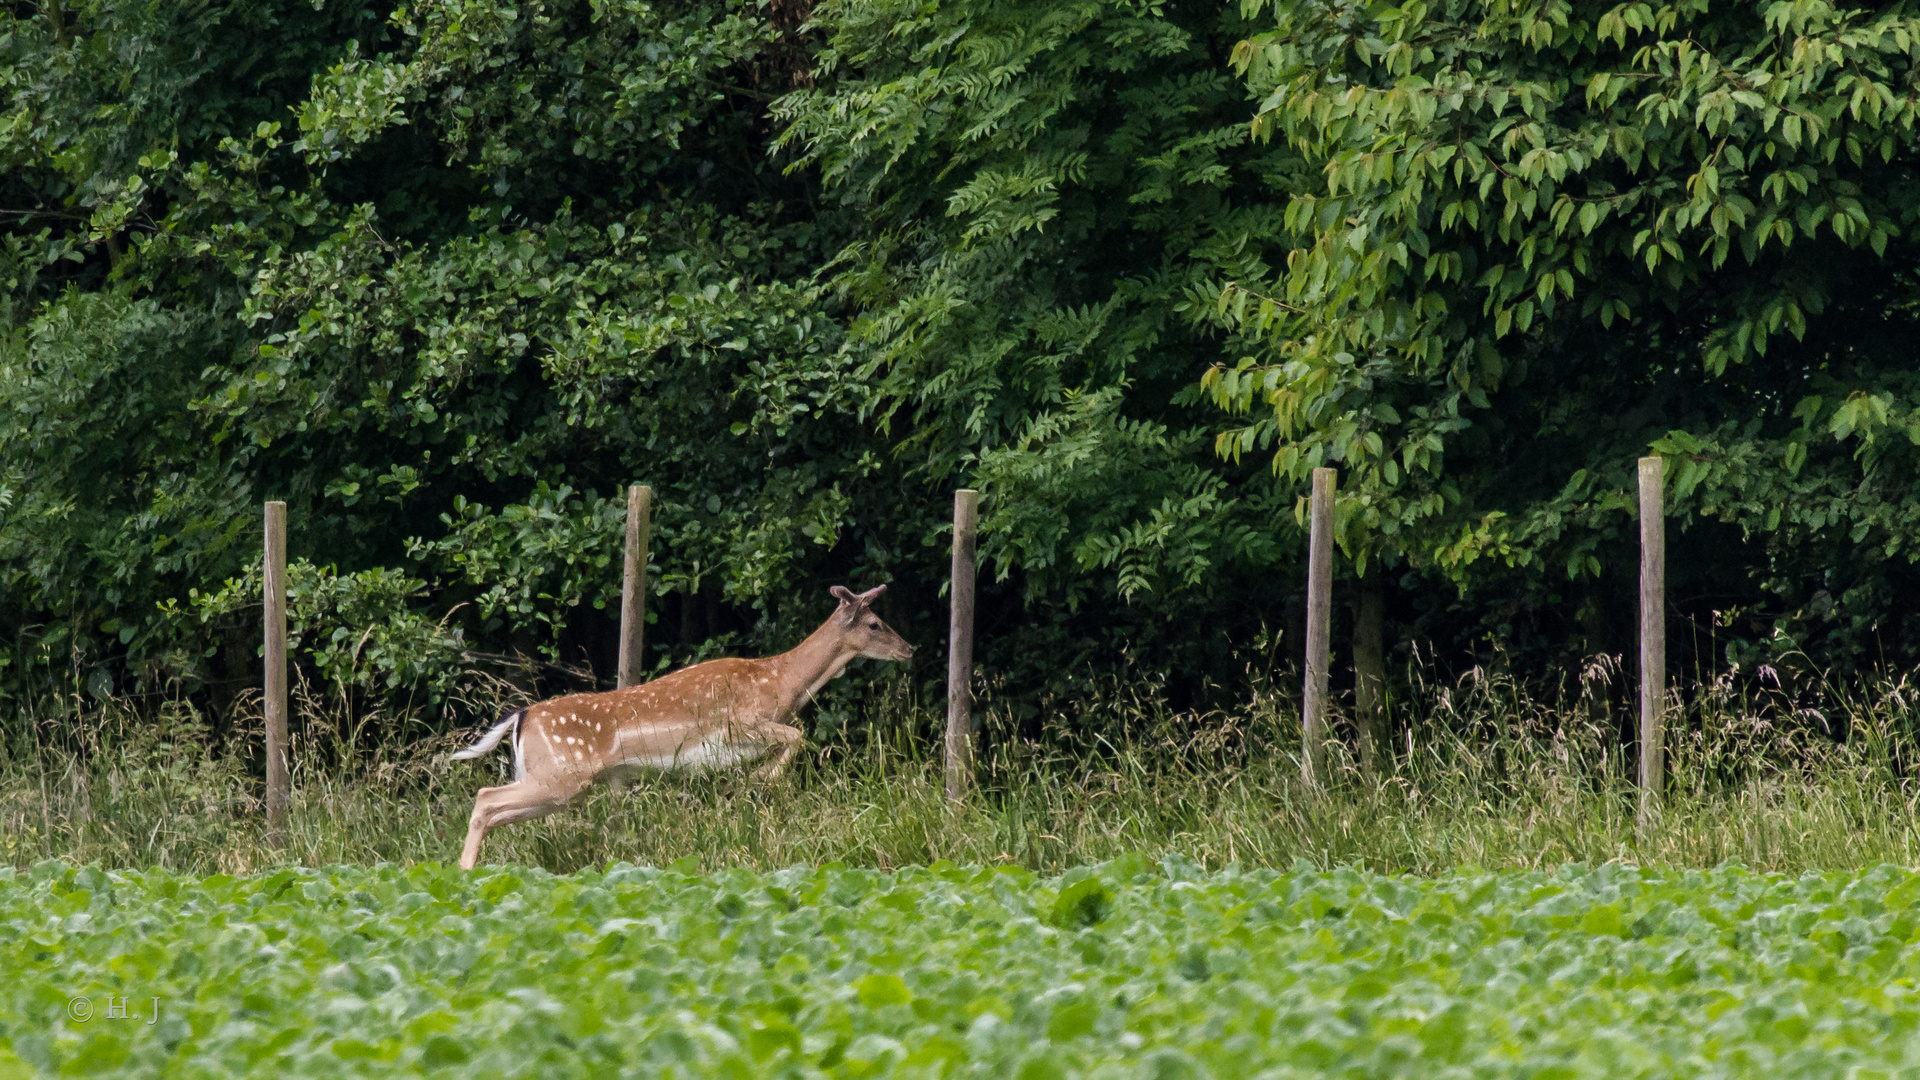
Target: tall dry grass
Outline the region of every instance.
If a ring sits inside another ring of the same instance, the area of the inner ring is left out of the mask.
[[[1634,762],[1619,744],[1620,705],[1604,692],[1626,681],[1606,660],[1546,686],[1479,668],[1444,682],[1418,662],[1405,672],[1392,705],[1398,755],[1391,774],[1365,777],[1336,746],[1337,780],[1323,793],[1305,789],[1298,774],[1298,712],[1285,694],[1263,688],[1240,708],[1199,715],[1174,712],[1150,686],[1110,686],[1016,734],[1005,710],[988,708],[979,792],[958,810],[943,800],[935,734],[942,719],[898,690],[881,695],[836,738],[813,744],[788,781],[762,788],[740,775],[653,778],[617,794],[599,787],[557,816],[492,832],[485,860],[539,865],[558,872],[614,861],[769,867],[835,861],[884,867],[946,859],[964,863],[1014,862],[1047,872],[1136,850],[1154,856],[1176,850],[1209,865],[1363,864],[1376,870],[1427,873],[1460,866],[1512,867],[1612,860],[1702,866],[1738,859],[1751,867],[1792,871],[1920,860],[1920,788],[1909,775],[1917,754],[1914,688],[1904,676],[1786,691],[1775,681],[1720,675],[1674,698],[1665,813],[1646,831],[1635,829]],[[221,740],[184,701],[145,711],[120,703],[43,702],[0,748],[0,863],[23,865],[51,857],[121,866],[239,874],[282,863],[451,861],[457,854],[474,791],[503,775],[507,755],[474,765],[445,760],[468,736],[436,735],[405,717],[354,715],[346,704],[303,691],[296,700],[292,806],[287,833],[276,842],[261,827],[258,718]],[[493,686],[504,708],[512,690]]]

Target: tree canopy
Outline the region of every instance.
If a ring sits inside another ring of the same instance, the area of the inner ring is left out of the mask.
[[[1547,655],[1623,646],[1603,614],[1627,609],[1632,460],[1660,453],[1686,533],[1675,549],[1683,612],[1726,626],[1735,661],[1793,650],[1863,663],[1920,647],[1904,606],[1920,513],[1906,484],[1920,441],[1912,363],[1916,25],[1908,7],[1457,1],[1436,4],[714,0],[120,3],[52,0],[0,12],[0,661],[0,683],[220,693],[256,662],[260,501],[289,501],[300,657],[315,673],[361,692],[452,702],[469,667],[518,654],[610,667],[624,484],[655,486],[655,666],[726,648],[782,648],[823,614],[826,584],[892,582],[890,618],[910,636],[937,639],[949,490],[984,489],[985,656],[1029,687],[1096,661],[1205,681],[1245,668],[1231,650],[1287,623],[1303,560],[1297,505],[1307,469],[1337,464],[1349,573],[1391,575],[1401,636],[1470,647],[1490,634]]]
[[[1274,22],[1239,46],[1232,61],[1261,96],[1253,132],[1299,149],[1324,175],[1322,189],[1292,199],[1287,222],[1308,240],[1275,273],[1223,283],[1215,312],[1249,347],[1207,375],[1216,400],[1249,421],[1221,439],[1230,455],[1271,447],[1276,470],[1294,477],[1321,461],[1342,465],[1348,544],[1426,565],[1463,583],[1485,578],[1488,559],[1514,571],[1495,580],[1600,577],[1603,552],[1630,516],[1633,459],[1658,452],[1682,520],[1733,526],[1744,544],[1702,527],[1687,568],[1775,650],[1809,645],[1855,655],[1906,637],[1896,596],[1915,556],[1913,380],[1916,91],[1920,27],[1905,4],[1861,11],[1813,1],[1747,6],[1553,3],[1250,4]]]

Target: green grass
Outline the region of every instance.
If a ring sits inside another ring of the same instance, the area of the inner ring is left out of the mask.
[[[482,871],[452,870],[473,793],[507,765],[445,760],[466,738],[300,698],[290,826],[278,839],[262,832],[256,722],[217,738],[190,708],[58,703],[25,717],[0,760],[0,1076],[455,1075],[1174,1077],[1417,1076],[1894,1076],[1920,1068],[1912,940],[1920,936],[1920,875],[1884,864],[1918,864],[1913,691],[1900,679],[1787,693],[1717,680],[1691,690],[1672,718],[1670,782],[1658,820],[1635,823],[1637,792],[1597,687],[1609,671],[1545,690],[1481,671],[1438,685],[1414,669],[1402,684],[1393,716],[1399,748],[1389,772],[1369,778],[1344,759],[1327,791],[1299,782],[1297,716],[1284,696],[1257,693],[1238,710],[1183,716],[1149,692],[1095,692],[1017,737],[1003,712],[989,709],[979,789],[961,808],[946,804],[933,751],[940,717],[893,694],[811,746],[791,780],[763,788],[741,776],[659,777],[490,836]],[[78,996],[97,1010],[84,1024],[67,1011]]]
[[[1768,870],[1841,869],[1920,861],[1920,804],[1902,763],[1920,761],[1904,680],[1790,695],[1714,682],[1696,689],[1673,717],[1665,814],[1637,830],[1631,768],[1592,692],[1607,671],[1587,671],[1585,683],[1530,692],[1514,679],[1477,672],[1447,684],[1424,683],[1417,668],[1402,685],[1394,719],[1400,751],[1389,775],[1367,778],[1345,763],[1330,791],[1313,794],[1297,778],[1298,716],[1282,696],[1257,694],[1240,709],[1205,715],[1173,714],[1151,693],[1094,693],[1021,739],[991,710],[979,793],[958,810],[941,798],[935,714],[889,695],[846,727],[858,737],[815,740],[790,780],[763,789],[741,776],[649,779],[618,795],[602,788],[544,822],[506,826],[490,834],[483,859],[566,872],[617,862],[763,868],[834,862],[885,869],[930,863],[1011,864],[1051,873],[1129,853],[1185,855],[1205,866],[1361,865],[1382,872],[1440,873],[1465,864],[1507,869],[1618,862],[1707,867],[1731,860]],[[194,873],[249,873],[284,865],[450,862],[456,857],[475,789],[499,780],[507,755],[476,764],[445,760],[470,734],[429,736],[387,717],[345,716],[303,697],[295,744],[294,801],[287,835],[274,843],[262,831],[257,724],[224,743],[208,736],[191,710],[176,703],[159,718],[108,705],[43,709],[33,730],[60,730],[60,739],[17,737],[0,750],[0,865],[26,866],[47,858]],[[1818,728],[1845,720],[1850,734],[1839,746]]]
[[[107,871],[52,861],[0,880],[0,1080],[32,1075],[357,1077],[385,1075],[735,1077],[1428,1077],[1851,1077],[1909,1075],[1920,1063],[1912,940],[1920,933],[1920,875],[1898,868],[1806,875],[1604,867],[1387,877],[1349,868],[1204,872],[1186,859],[1128,857],[1052,879],[1017,868],[921,867],[890,873],[838,866],[773,871],[612,868],[559,878],[531,868],[463,874],[443,866],[296,868],[238,878]]]

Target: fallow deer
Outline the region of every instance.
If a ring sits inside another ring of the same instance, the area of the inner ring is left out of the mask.
[[[614,782],[644,770],[695,771],[725,768],[771,757],[754,775],[762,780],[777,777],[800,748],[803,734],[789,722],[807,701],[858,656],[904,662],[914,649],[872,612],[870,604],[886,590],[884,584],[859,595],[839,585],[830,589],[839,607],[817,630],[789,652],[762,659],[717,659],[687,667],[656,680],[609,692],[568,695],[510,712],[470,748],[451,755],[456,760],[479,758],[510,737],[515,782],[479,791],[459,864],[463,870],[475,867],[486,831],[496,826],[543,817],[559,809],[595,781]]]

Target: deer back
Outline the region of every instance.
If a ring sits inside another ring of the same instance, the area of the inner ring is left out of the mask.
[[[542,757],[564,771],[594,773],[627,761],[659,766],[712,751],[711,744],[727,735],[784,719],[780,689],[767,661],[730,658],[715,660],[685,668],[654,681],[607,692],[569,695],[531,705],[523,722],[521,743],[528,771],[541,772]]]

